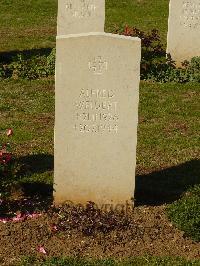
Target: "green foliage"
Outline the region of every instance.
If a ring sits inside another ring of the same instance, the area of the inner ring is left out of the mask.
[[[182,63],[182,67],[180,68],[176,68],[175,64],[171,59],[169,55],[168,56],[164,61],[158,61],[153,63],[146,72],[142,73],[142,79],[146,80],[150,80],[163,83],[168,82],[176,82],[180,83],[193,82],[200,82],[200,57],[193,57],[190,62],[186,61]]]
[[[50,54],[49,55],[48,57],[47,55],[47,60],[46,64],[47,62],[46,66],[48,75],[54,75],[55,71],[54,73],[55,69],[55,62],[56,54],[56,50],[57,49],[53,48]]]
[[[171,58],[170,55],[166,55],[159,35],[156,29],[150,30],[152,32],[146,33],[138,29],[133,27],[133,28],[126,26],[124,30],[117,29],[114,33],[122,34],[128,36],[136,36],[140,38],[142,42],[142,49],[141,72],[141,80],[147,80],[164,83],[169,82],[185,83],[188,82],[200,82],[200,57],[196,57],[192,58],[191,62],[184,61],[181,68],[176,68],[175,63]],[[55,47],[49,55],[36,55],[27,58],[23,55],[19,53],[17,56],[12,59],[12,62],[4,63],[0,63],[0,79],[11,78],[17,79],[18,78],[27,79],[31,80],[32,79],[46,78],[55,74]]]
[[[5,70],[3,64],[0,64],[0,79],[2,79],[6,77],[5,72]]]
[[[190,81],[199,82],[200,82],[200,57],[196,57],[192,58],[191,62],[187,62],[186,70],[188,71],[188,74],[190,78]]]
[[[54,75],[55,70],[55,49],[52,49],[51,53],[47,56],[43,55],[44,56],[33,56],[32,58],[28,58],[28,60],[26,57],[19,53],[15,58],[13,58],[12,62],[7,64],[1,64],[0,67],[0,78],[11,78],[18,79],[16,78],[29,79],[34,79],[43,78]]]
[[[193,82],[200,82],[200,57],[195,57],[191,59],[191,62],[186,61],[182,63],[182,68],[176,68],[175,62],[172,60],[170,54],[166,55],[165,50],[162,44],[161,39],[157,30],[153,29],[150,33],[146,33],[134,27],[128,27],[127,25],[123,31],[118,30],[115,32],[123,35],[135,37],[139,37],[141,40],[142,49],[141,70],[141,80],[149,80],[163,83],[168,82],[176,82],[180,83]]]
[[[196,186],[188,191],[183,197],[183,198],[177,201],[171,205],[168,209],[168,214],[173,223],[179,228],[179,229],[184,231],[186,235],[192,237],[193,240],[200,241],[200,185],[196,185]]]

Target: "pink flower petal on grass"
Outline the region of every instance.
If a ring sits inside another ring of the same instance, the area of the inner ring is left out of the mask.
[[[6,133],[8,137],[12,135],[13,135],[13,130],[10,128],[9,128]]]
[[[43,214],[36,213],[32,213],[34,214],[29,214],[28,213],[27,218],[37,218],[41,216]]]
[[[19,214],[17,214],[17,216],[12,218],[12,221],[16,222],[23,221],[25,219],[24,215],[23,217],[21,213]]]
[[[38,252],[39,252],[46,255],[47,253],[45,249],[43,248],[45,247],[39,246],[38,248]]]
[[[50,227],[52,232],[57,232],[58,231],[58,227],[55,225],[51,225],[51,227]]]
[[[0,218],[0,222],[4,223],[4,224],[8,222],[21,222],[25,220],[27,218],[37,218],[41,216],[43,214],[37,213],[23,215],[20,213],[15,216],[16,217],[10,218]]]
[[[8,222],[10,220],[7,218],[0,218],[0,222],[4,223],[4,224]]]

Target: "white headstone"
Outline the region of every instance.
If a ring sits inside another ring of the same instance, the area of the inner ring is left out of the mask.
[[[57,34],[58,36],[63,35],[92,32],[104,32],[105,14],[105,0],[58,0],[58,13]]]
[[[98,204],[111,204],[124,203],[134,197],[137,133],[139,90],[141,47],[140,39],[104,33],[90,33],[88,34],[79,34],[62,37],[57,37],[56,92],[55,141],[55,203],[61,203],[69,200],[75,203],[84,203],[92,201]]]
[[[172,59],[176,61],[178,65],[185,60],[189,60],[195,56],[200,56],[200,0],[170,0],[169,20],[168,25],[168,36],[167,53],[171,53]]]

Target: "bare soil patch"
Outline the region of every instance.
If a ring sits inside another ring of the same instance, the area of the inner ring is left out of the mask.
[[[37,218],[32,218],[19,222],[14,222],[0,223],[0,265],[11,265],[18,260],[22,256],[35,256],[42,259],[54,256],[72,256],[100,258],[108,258],[106,257],[121,258],[136,256],[150,255],[159,256],[179,256],[188,259],[195,259],[200,258],[200,243],[195,242],[185,236],[184,233],[173,226],[168,219],[165,212],[166,205],[153,207],[145,206],[135,207],[133,211],[126,216],[114,213],[103,216],[97,212],[92,211],[80,211],[78,212],[70,207],[63,207],[58,210],[51,209],[47,212],[43,212],[41,216]],[[39,247],[43,247],[47,254],[44,254],[38,251]]]

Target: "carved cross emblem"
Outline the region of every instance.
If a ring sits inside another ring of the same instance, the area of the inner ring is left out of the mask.
[[[89,70],[93,72],[93,74],[97,75],[101,75],[102,74],[107,70],[108,66],[108,62],[101,57],[103,56],[98,56],[96,57],[92,60],[92,61],[88,63]]]

